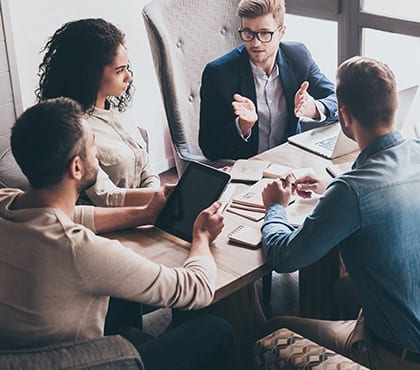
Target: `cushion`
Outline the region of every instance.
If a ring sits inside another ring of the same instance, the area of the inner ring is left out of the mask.
[[[106,336],[89,340],[71,343],[58,344],[39,348],[14,350],[4,351],[0,351],[0,368],[3,370],[22,369],[40,370],[49,369],[78,369],[107,370],[133,370],[144,369],[139,353],[132,344],[120,336]]]
[[[0,187],[7,188],[18,188],[23,190],[27,190],[29,188],[29,184],[27,179],[16,162],[9,147],[7,150],[0,155]]]
[[[276,331],[257,341],[254,348],[254,357],[258,369],[273,370],[283,369],[288,370],[296,370],[300,369],[311,370],[365,370],[367,368],[345,357],[315,343],[285,328]]]

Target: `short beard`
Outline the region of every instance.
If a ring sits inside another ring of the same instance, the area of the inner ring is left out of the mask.
[[[339,117],[340,125],[343,132],[345,136],[354,141],[356,141],[350,130],[345,126],[343,118],[340,112],[340,110],[338,113]]]
[[[85,190],[91,187],[96,184],[97,178],[97,171],[92,177],[86,180],[80,185],[78,190],[79,194]]]

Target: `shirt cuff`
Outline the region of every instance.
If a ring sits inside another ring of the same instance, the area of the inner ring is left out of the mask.
[[[76,206],[75,209],[73,220],[75,223],[80,224],[88,228],[94,232],[96,233],[95,225],[94,220],[94,213],[95,207],[93,206]]]
[[[326,108],[323,103],[317,100],[315,100],[315,105],[317,109],[320,116],[319,122],[321,122],[325,121],[327,117],[326,116]]]
[[[246,142],[248,142],[248,141],[251,136],[252,132],[251,128],[246,134],[243,134],[240,128],[239,122],[239,118],[238,116],[235,120],[235,123],[238,133],[242,139]]]
[[[286,208],[284,207],[280,204],[276,203],[268,207],[266,211],[265,217],[265,221],[270,221],[274,219],[288,223],[287,222],[287,215]]]
[[[307,122],[322,122],[326,120],[326,112],[327,114],[326,108],[323,103],[317,100],[314,100],[315,106],[320,116],[320,118],[319,119],[315,119],[308,117],[300,117],[300,121],[304,123]]]

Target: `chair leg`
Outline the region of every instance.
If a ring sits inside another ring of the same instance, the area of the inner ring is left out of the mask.
[[[264,276],[263,279],[262,283],[263,293],[262,292],[263,298],[263,303],[266,304],[270,303],[271,299],[271,292],[272,276],[272,272],[270,272],[270,273]]]

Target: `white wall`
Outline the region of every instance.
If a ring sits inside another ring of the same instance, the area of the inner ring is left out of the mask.
[[[54,31],[68,21],[78,19],[92,17],[101,17],[117,25],[126,35],[126,41],[130,59],[134,73],[136,92],[134,102],[126,114],[130,115],[134,122],[138,122],[149,131],[151,161],[156,171],[161,172],[173,166],[173,157],[168,130],[165,120],[163,107],[141,12],[148,0],[125,0],[120,2],[107,0],[38,0],[34,1],[24,0],[8,0],[17,64],[20,89],[22,96],[23,109],[32,105],[35,101],[34,91],[38,81],[37,72],[41,57],[40,51]]]

